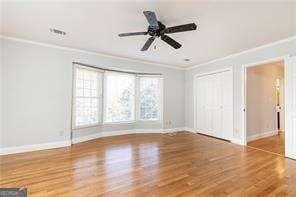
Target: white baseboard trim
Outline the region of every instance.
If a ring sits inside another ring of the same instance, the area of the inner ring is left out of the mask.
[[[231,143],[243,146],[247,145],[246,144],[243,139],[241,139],[233,138],[231,141]]]
[[[240,139],[239,139],[234,138],[230,140],[231,143],[244,146],[245,144],[244,140]],[[184,130],[190,132],[199,134],[198,133],[195,129],[189,127],[185,127]]]
[[[102,132],[76,138],[73,139],[73,143],[78,143],[87,141],[99,138],[104,137],[112,136],[129,134],[142,133],[166,133],[184,131],[184,127],[179,127],[181,128],[158,129],[142,129],[126,130],[114,131]],[[71,141],[69,140],[70,141],[65,141],[53,142],[38,144],[27,145],[11,147],[4,148],[0,148],[0,155],[5,155],[19,153],[34,151],[41,150],[57,148],[69,146],[71,145]]]
[[[189,132],[196,133],[197,133],[195,130],[195,129],[188,127],[184,127],[184,130]]]
[[[185,131],[185,128],[183,127],[178,127],[176,128],[164,129],[163,128],[162,133],[178,132]]]
[[[277,129],[276,131],[270,131],[262,133],[252,135],[247,137],[247,142],[253,141],[256,140],[267,137],[273,136],[278,134],[278,133]]]
[[[90,135],[73,138],[73,142],[74,144],[91,140],[103,137],[108,137],[113,136],[130,134],[145,133],[166,133],[175,132],[184,131],[184,128],[182,127],[178,128],[162,129],[137,129],[129,130],[113,131],[109,131],[92,134]]]
[[[142,133],[169,133],[173,132],[186,131],[194,133],[198,133],[192,128],[188,127],[177,127],[179,128],[159,129],[142,129],[126,130],[102,132],[85,136],[74,138],[73,141],[74,144],[91,140],[103,137],[131,134]],[[62,141],[58,142],[53,142],[38,144],[28,145],[18,146],[14,147],[0,148],[0,155],[5,155],[19,153],[34,151],[41,150],[57,148],[69,146],[71,145],[71,141]],[[277,131],[270,131],[272,132],[267,132],[260,135],[255,135],[248,137],[248,141],[261,138],[270,136],[275,135],[279,132]],[[232,139],[231,142],[232,143],[240,145],[246,145],[242,139]]]
[[[60,141],[58,142],[53,142],[38,144],[27,145],[11,147],[4,148],[0,148],[0,155],[5,155],[19,153],[34,151],[41,150],[57,148],[69,146],[71,145],[71,142],[69,141]]]

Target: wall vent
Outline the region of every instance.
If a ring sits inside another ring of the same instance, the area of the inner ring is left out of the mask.
[[[50,28],[50,32],[54,33],[55,34],[62,35],[62,36],[66,35],[66,32],[63,31],[58,29],[52,28]]]

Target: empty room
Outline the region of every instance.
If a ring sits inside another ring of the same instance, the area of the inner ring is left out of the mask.
[[[166,1],[118,1],[58,1],[2,0],[0,4],[0,160],[0,197],[25,196],[120,196],[296,196],[296,1]]]

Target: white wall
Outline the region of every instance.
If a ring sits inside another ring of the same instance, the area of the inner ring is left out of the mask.
[[[284,79],[284,61],[278,61],[251,67],[247,67],[246,88],[246,110],[247,116],[246,125],[247,135],[247,139],[252,140],[264,136],[276,133],[278,131],[277,124],[277,112],[276,107],[277,103],[276,90],[276,79]]]
[[[171,128],[184,127],[185,123],[184,96],[184,71],[147,64],[121,60],[108,57],[44,46],[2,38],[3,46],[3,70],[1,82],[3,85],[3,105],[5,109],[1,110],[4,114],[0,117],[3,123],[3,132],[2,141],[0,148],[52,142],[70,140],[71,111],[72,79],[72,62],[75,61],[99,66],[117,68],[125,70],[133,70],[141,72],[163,73],[164,77],[164,122],[171,121],[173,125],[164,125],[164,128]],[[74,132],[74,137],[78,137],[103,132],[138,129],[162,129],[162,125],[157,124],[133,125],[128,124],[126,125],[109,125]]]
[[[4,111],[2,103],[3,99],[2,100],[3,93],[2,95],[3,89],[3,84],[2,79],[3,73],[2,75],[3,69],[2,70],[3,66],[3,59],[2,54],[3,56],[2,50],[3,52],[2,47],[2,41],[0,38],[0,144],[3,144],[3,133],[2,135],[3,129],[2,118],[4,115]]]
[[[194,127],[193,92],[193,78],[195,74],[199,74],[225,68],[232,67],[234,72],[234,136],[234,140],[242,142],[244,135],[243,136],[242,111],[244,107],[242,100],[243,96],[242,79],[243,65],[257,62],[289,54],[296,54],[296,36],[285,40],[251,50],[247,51],[247,52],[234,55],[204,64],[192,69],[186,71],[185,76],[185,123],[186,127],[192,128]]]

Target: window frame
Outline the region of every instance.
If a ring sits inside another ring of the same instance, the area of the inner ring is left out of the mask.
[[[102,108],[103,98],[103,80],[105,71],[104,71],[100,69],[91,68],[86,66],[79,65],[74,63],[73,66],[73,72],[72,91],[72,100],[71,113],[72,111],[71,120],[71,126],[72,130],[75,130],[87,128],[99,126],[103,124],[102,119],[103,112]],[[76,93],[77,71],[79,68],[86,70],[97,72],[102,74],[102,78],[101,83],[100,85],[100,80],[98,80],[98,87],[101,87],[101,89],[98,89],[98,123],[84,125],[78,126],[76,124],[76,100],[77,98]]]

